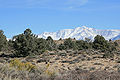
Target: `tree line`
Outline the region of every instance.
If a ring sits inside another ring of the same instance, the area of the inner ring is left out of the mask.
[[[50,36],[46,38],[48,39],[46,39],[40,38],[39,39],[37,35],[33,34],[31,30],[30,29],[26,29],[23,33],[18,35],[14,36],[13,37],[11,40],[7,40],[6,36],[5,36],[3,31],[1,29],[0,32],[0,51],[7,52],[5,51],[12,52],[13,52],[14,56],[23,56],[23,57],[31,55],[38,55],[43,53],[47,50],[51,51],[56,50],[70,50],[68,49],[75,50],[92,49],[100,50],[104,52],[107,51],[111,52],[116,50],[116,47],[118,44],[114,42],[105,40],[105,38],[103,36],[99,35],[95,36],[94,41],[89,40],[91,39],[85,38],[85,40],[74,40],[70,38],[64,40],[64,42],[60,44],[55,43],[55,42]],[[62,40],[61,38],[60,40]]]

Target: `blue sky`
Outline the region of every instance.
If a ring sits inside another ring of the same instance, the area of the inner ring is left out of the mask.
[[[39,34],[43,32],[51,32],[56,31],[61,29],[65,29],[74,28],[80,26],[85,25],[88,27],[90,27],[100,29],[120,29],[120,0],[0,0],[0,29],[4,30],[5,34],[8,38],[11,38],[13,36],[23,32],[26,28],[30,28],[35,34]]]

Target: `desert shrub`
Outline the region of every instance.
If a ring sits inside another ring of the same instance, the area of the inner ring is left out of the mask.
[[[50,68],[50,64],[48,63],[44,69],[43,74],[42,73],[43,77],[42,75],[43,80],[54,80],[54,79],[57,75],[57,71],[53,68]],[[45,79],[45,78],[46,78],[47,79]]]
[[[18,59],[13,59],[12,61],[11,59],[10,66],[11,67],[13,67],[17,69],[17,70],[30,71],[34,70],[36,67],[37,66],[33,65],[29,62],[24,63],[22,62]]]
[[[58,53],[59,56],[67,56],[67,53]]]
[[[64,60],[66,61],[61,61],[61,63],[65,63],[74,64],[76,62],[72,61]]]
[[[101,63],[94,63],[94,65],[104,65]]]
[[[37,63],[46,62],[48,61],[45,59],[39,59],[38,61],[37,59]]]
[[[112,53],[107,52],[109,53],[104,53],[103,56],[103,58],[113,58],[114,56],[114,54]]]
[[[120,63],[120,59],[119,60],[118,58],[117,63]]]
[[[56,53],[49,53],[49,55],[56,55]]]
[[[45,74],[46,72],[48,75],[52,75],[53,72],[51,72],[48,70],[50,65],[49,62],[46,66]]]

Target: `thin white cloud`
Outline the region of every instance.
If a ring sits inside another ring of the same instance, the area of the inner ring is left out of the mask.
[[[31,7],[39,8],[43,7],[56,8],[73,8],[85,5],[88,1],[89,0],[18,0],[20,1],[16,0],[10,0],[12,1],[6,0],[0,0],[0,7],[20,7],[24,8]]]

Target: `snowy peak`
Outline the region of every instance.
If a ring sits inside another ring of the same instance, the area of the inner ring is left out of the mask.
[[[96,35],[100,35],[104,36],[107,40],[111,39],[114,40],[119,39],[114,37],[118,37],[116,36],[120,35],[120,30],[102,30],[91,28],[85,27],[87,26],[81,26],[83,27],[78,27],[74,29],[68,29],[60,30],[56,32],[45,32],[37,36],[40,38],[45,38],[45,39],[49,36],[50,36],[55,40],[61,39],[59,38],[65,39],[70,37],[71,38],[76,38],[78,40],[82,40],[80,39],[84,40],[85,38],[89,38],[93,40]]]

